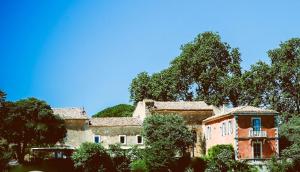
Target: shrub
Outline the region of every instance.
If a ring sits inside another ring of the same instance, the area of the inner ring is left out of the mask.
[[[1,170],[6,168],[7,164],[9,161],[12,155],[10,148],[9,150],[9,146],[8,144],[4,139],[0,139],[0,172]]]
[[[197,158],[193,158],[191,161],[191,165],[190,163],[191,170],[192,168],[194,172],[204,172],[207,166],[207,162],[206,159],[205,159],[201,157],[195,157]]]
[[[225,151],[228,151],[226,152],[230,154],[227,155],[227,158],[232,159],[234,159],[234,149],[232,145],[220,144],[222,145],[217,145],[212,147],[208,149],[208,153],[207,157],[209,161],[210,160],[217,159],[220,154],[221,154]]]
[[[86,143],[88,142],[81,144],[80,146],[71,157],[74,162],[74,166],[77,168],[81,168],[84,172],[108,171],[113,172],[115,171],[111,159],[109,155],[101,144],[91,143]]]
[[[136,160],[134,161],[130,164],[130,168],[132,172],[148,172],[148,170],[146,164],[144,160],[138,159],[140,160]]]
[[[129,166],[130,162],[130,158],[128,156],[128,150],[125,150],[121,148],[120,144],[112,144],[114,145],[109,145],[109,153],[112,159],[113,165],[117,172],[129,172],[130,170]]]

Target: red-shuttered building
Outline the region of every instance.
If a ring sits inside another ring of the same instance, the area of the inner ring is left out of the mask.
[[[232,144],[234,148],[235,152],[236,159],[243,160],[262,160],[269,159],[273,156],[278,156],[279,149],[278,140],[278,113],[272,110],[268,110],[250,106],[242,106],[239,107],[223,110],[217,114],[208,118],[203,121],[203,130],[205,133],[206,145],[206,149],[219,144]]]

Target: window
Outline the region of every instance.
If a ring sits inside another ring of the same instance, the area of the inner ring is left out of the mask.
[[[260,142],[253,142],[253,158],[256,159],[260,159],[261,157],[262,147],[262,143]]]
[[[230,120],[228,123],[228,134],[232,134],[233,133],[233,129],[232,122]]]
[[[261,129],[261,118],[255,117],[256,118],[252,118],[252,125],[253,131],[260,131]]]
[[[119,142],[122,144],[126,144],[127,140],[126,142],[126,135],[120,135],[119,138]]]
[[[224,121],[222,124],[221,130],[222,128],[222,136],[225,136],[226,134],[226,123]]]
[[[207,141],[209,139],[211,139],[211,127],[209,125],[206,130],[206,137]]]
[[[143,140],[142,136],[138,135],[136,136],[137,142],[137,144],[143,144]]]
[[[94,138],[94,143],[100,143],[101,141],[101,136],[97,135],[95,135]]]

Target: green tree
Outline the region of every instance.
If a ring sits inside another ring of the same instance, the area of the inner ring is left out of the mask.
[[[194,97],[199,100],[204,100],[205,102],[219,106],[227,102],[228,96],[224,94],[224,81],[227,77],[237,75],[235,74],[240,74],[240,54],[237,48],[231,48],[228,43],[222,42],[220,37],[217,33],[211,32],[205,32],[200,34],[191,42],[186,44],[181,47],[182,52],[172,63],[172,65],[177,66],[179,70],[181,70],[184,75],[181,77],[185,77],[187,81],[192,82],[188,84],[194,86],[195,90],[195,94]]]
[[[300,117],[297,115],[293,115],[288,121],[288,122],[283,123],[280,128],[280,132],[281,136],[285,136],[291,143],[291,145],[282,151],[282,155],[284,159],[288,160],[292,160],[293,163],[291,168],[298,169],[300,169],[300,125]]]
[[[274,83],[274,75],[272,72],[271,66],[270,66],[264,62],[260,61],[255,64],[256,65],[251,65],[251,66],[250,70],[243,73],[242,78],[242,84],[241,82],[242,88],[242,92],[239,100],[241,104],[246,105],[259,106],[270,107],[273,103],[274,105],[273,101],[275,101],[276,95],[276,91]]]
[[[125,104],[121,104],[111,107],[109,107],[99,112],[92,116],[93,117],[131,117],[134,110],[134,106]]]
[[[114,145],[109,145],[109,151],[108,151],[111,157],[113,164],[113,165],[117,172],[129,172],[130,170],[130,158],[128,152],[130,151],[123,149],[122,149],[120,144],[112,144]]]
[[[134,103],[135,104],[138,102],[148,98],[151,99],[150,81],[151,78],[147,72],[140,72],[132,81],[129,89],[130,91],[130,98]]]
[[[280,111],[287,112],[291,114],[294,113],[300,114],[300,38],[293,38],[280,44],[278,48],[268,51],[268,54],[271,60],[273,70],[276,75],[275,79],[276,85],[280,91],[280,105],[276,108]]]
[[[145,137],[145,142],[146,148],[144,158],[147,165],[150,171],[165,171],[170,168],[170,166],[174,163],[178,156],[184,156],[187,149],[191,146],[193,142],[192,138],[192,134],[185,125],[183,118],[177,115],[173,114],[168,114],[162,115],[158,114],[154,114],[146,118],[143,125],[143,134]]]
[[[246,162],[240,161],[238,161],[234,159],[234,150],[232,145],[227,145],[221,144],[223,145],[216,145],[208,149],[208,154],[206,158],[208,161],[207,168],[205,171],[209,172],[212,171],[218,171],[225,172],[229,171],[246,172],[256,171],[256,169],[250,165],[249,166]]]
[[[101,144],[91,143],[85,142],[87,143],[82,143],[78,149],[74,152],[71,158],[72,158],[75,167],[81,169],[85,172],[113,172],[115,171],[110,157],[103,146]]]
[[[20,100],[15,103],[7,102],[4,107],[5,113],[1,113],[0,135],[9,142],[16,145],[16,153],[18,160],[22,163],[28,147],[33,146],[54,144],[61,140],[65,137],[66,133],[66,129],[63,120],[58,116],[53,114],[51,107],[44,101],[39,100],[35,98],[27,98],[29,99]]]
[[[7,164],[11,158],[12,154],[12,153],[7,142],[6,141],[6,140],[0,138],[0,171],[6,168]]]

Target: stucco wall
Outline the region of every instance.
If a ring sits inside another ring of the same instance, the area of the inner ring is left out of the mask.
[[[267,114],[265,115],[250,115],[252,114],[247,115],[243,114],[244,115],[239,115],[237,116],[238,130],[238,139],[237,143],[238,147],[238,158],[241,159],[252,159],[253,157],[253,145],[252,147],[253,142],[257,142],[257,141],[262,143],[262,158],[270,158],[274,155],[278,155],[278,141],[276,137],[277,137],[277,126],[275,120],[276,122],[274,115]],[[252,118],[254,117],[260,117],[261,119],[261,129],[262,131],[266,131],[267,135],[267,137],[263,138],[264,137],[258,138],[250,138],[249,135],[249,131],[252,127]]]
[[[270,158],[275,155],[276,155],[276,140],[274,139],[256,140],[249,139],[245,140],[239,140],[238,143],[239,149],[238,158],[241,159],[253,159],[253,145],[252,147],[253,141],[260,141],[262,145],[262,158],[267,159],[265,158]]]
[[[205,134],[206,142],[206,151],[213,146],[220,144],[231,144],[234,148],[235,146],[234,142],[235,134],[235,120],[233,116],[229,116],[227,117],[209,122],[204,125],[206,126],[203,126],[203,130]],[[226,129],[226,134],[222,136],[222,128],[221,130],[222,125],[225,121]],[[231,124],[232,132],[228,132],[228,122],[231,121]],[[209,127],[211,128],[211,132],[209,135],[207,132],[207,128]]]
[[[65,144],[76,148],[81,144],[84,142],[88,141],[90,139],[89,137],[88,124],[88,120],[71,120],[67,119],[69,120],[65,120],[66,128],[67,130],[66,137],[64,140]]]
[[[247,138],[249,134],[249,129],[252,128],[252,123],[251,119],[254,117],[260,117],[261,119],[261,130],[267,132],[267,136],[273,138],[276,136],[275,120],[273,115],[239,115],[238,118],[238,132],[239,138]]]
[[[137,135],[141,135],[142,128],[140,127],[142,126],[124,126],[104,127],[98,127],[92,126],[91,129],[92,137],[90,137],[90,142],[94,142],[94,137],[95,135],[99,135],[101,138],[101,142],[105,148],[107,148],[112,144],[116,144],[120,143],[119,136],[122,135],[126,135],[126,140],[127,140],[126,144],[124,144],[123,143],[122,148],[129,148],[135,145],[142,146],[144,145],[142,144],[138,144],[137,141]]]

